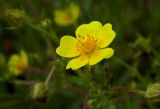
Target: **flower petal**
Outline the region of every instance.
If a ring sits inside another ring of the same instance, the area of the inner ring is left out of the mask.
[[[80,51],[78,51],[76,47],[77,39],[71,36],[63,36],[60,41],[60,46],[56,49],[56,53],[61,56],[64,57],[74,57],[80,55]]]
[[[73,20],[76,21],[78,18],[80,14],[80,7],[77,5],[73,3],[71,3],[70,6],[70,11],[72,15]]]
[[[84,66],[85,65],[89,62],[89,59],[87,55],[81,55],[80,57],[73,59],[72,60],[68,62],[66,69],[72,68],[70,69],[75,70],[79,68]]]
[[[103,49],[102,49],[94,51],[90,58],[89,63],[89,65],[93,65],[96,64],[105,58],[106,59],[107,59],[113,56],[114,52],[115,51],[111,48],[105,48]]]
[[[69,13],[65,10],[56,10],[54,13],[54,21],[60,26],[67,26],[73,23],[74,22],[73,19],[72,19],[70,14],[67,14]]]
[[[28,65],[28,57],[25,51],[22,50],[20,53],[21,62],[23,62],[21,64],[25,67],[29,66]]]
[[[89,35],[89,36],[93,36],[96,37],[99,33],[102,27],[102,24],[98,21],[92,21],[91,23],[87,24],[83,24],[78,27],[76,31],[76,37],[85,37]]]
[[[64,11],[60,10],[56,10],[54,13],[54,21],[59,25],[66,25],[65,20],[63,19],[65,15],[66,15]]]
[[[20,58],[17,54],[13,54],[10,58],[8,62],[8,67],[11,72],[15,73],[15,75],[18,75],[23,71],[19,68],[18,68],[20,65],[19,66],[20,62]]]
[[[54,19],[55,23],[56,23],[60,26],[68,26],[74,23],[75,23],[79,16],[80,12],[80,10],[79,6],[73,3],[71,3],[69,7],[65,9],[58,9],[54,11]]]
[[[98,37],[98,46],[101,48],[107,47],[113,40],[115,38],[116,34],[112,29],[112,25],[109,23],[108,23],[104,25],[100,31]]]

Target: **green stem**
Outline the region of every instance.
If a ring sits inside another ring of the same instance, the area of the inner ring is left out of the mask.
[[[28,81],[22,80],[14,80],[13,82],[14,84],[25,85],[31,85],[35,84],[35,81],[31,81],[27,80]]]
[[[32,85],[36,82],[35,81],[25,80],[14,80],[12,81],[7,81],[7,82],[20,85],[24,85],[29,86],[27,85]],[[3,77],[0,77],[0,81],[5,82],[2,78]]]
[[[86,93],[84,96],[83,105],[83,109],[88,109],[88,105],[89,93]]]
[[[42,35],[46,34],[48,34],[50,33],[45,30],[37,26],[27,22],[25,22],[27,25],[35,29],[36,30],[40,31],[40,32],[44,34]]]
[[[55,70],[55,66],[53,65],[45,81],[46,86],[49,82],[49,81],[51,78]]]
[[[156,57],[159,57],[159,55],[156,50],[152,47],[151,46],[151,50]]]
[[[113,88],[111,93],[131,93],[136,94],[141,96],[145,96],[145,91],[137,89],[131,89],[124,87],[116,87],[118,88]]]
[[[90,65],[86,66],[88,67],[88,72],[91,73],[92,66]]]
[[[129,64],[122,60],[116,57],[115,56],[115,60],[128,69],[134,72],[138,78],[140,80],[141,80],[141,76],[137,69],[129,65]]]

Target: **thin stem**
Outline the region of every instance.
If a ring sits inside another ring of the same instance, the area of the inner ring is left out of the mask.
[[[122,65],[128,69],[133,70],[131,71],[136,71],[136,69],[132,67],[128,64],[122,60],[116,57],[117,58],[115,58],[117,62],[121,63]]]
[[[88,72],[91,73],[91,67],[92,69],[91,65],[86,66],[88,67]]]
[[[31,81],[27,80],[28,81],[22,80],[14,80],[13,82],[14,84],[25,85],[31,85],[35,84],[35,81]]]
[[[25,71],[37,73],[44,74],[48,74],[43,72],[46,72],[48,71],[48,69],[42,68],[35,66],[31,67],[33,66],[28,66],[25,70]],[[8,65],[0,65],[0,67],[4,68],[8,68]],[[0,81],[2,78],[3,77],[0,77]],[[11,64],[11,66],[12,66],[12,65]]]
[[[31,85],[35,83],[35,81],[27,80],[14,80],[12,81],[8,81],[6,82],[11,83],[21,85],[27,85],[25,86]],[[2,78],[3,77],[0,77],[0,81],[5,82]]]
[[[88,103],[87,105],[88,101],[89,93],[88,93],[86,94],[85,94],[83,102],[83,109],[88,109]]]
[[[42,28],[36,25],[31,24],[31,23],[26,21],[25,23],[32,28],[40,32],[42,35],[44,39],[48,45],[49,47],[50,42],[48,38],[46,37],[52,37],[49,32]]]
[[[112,91],[114,93],[126,93],[126,92],[135,94],[143,96],[145,95],[145,91],[137,89],[131,89],[124,87],[116,87],[118,88],[113,88]]]
[[[122,60],[116,57],[115,60],[121,64],[128,69],[134,72],[138,78],[140,80],[141,80],[141,76],[137,69],[129,65],[129,64]]]
[[[39,67],[34,67],[30,66],[25,69],[25,70],[29,72],[33,72],[32,73],[34,72],[35,73],[47,75],[47,73],[44,73],[48,71],[48,69],[41,68]]]
[[[31,24],[31,23],[26,21],[25,23],[29,26],[36,30],[37,30],[43,33],[43,36],[45,34],[49,34],[49,32],[41,28],[36,25]]]
[[[49,81],[51,78],[55,70],[55,66],[53,65],[46,79],[45,83],[46,85],[50,82]]]
[[[151,46],[151,50],[153,54],[157,57],[159,57],[159,55],[156,50],[152,47]]]
[[[117,102],[123,101],[124,100],[129,99],[134,96],[137,95],[138,96],[145,97],[145,91],[137,89],[130,89],[126,87],[116,87],[118,88],[113,88],[111,92],[114,96],[114,94],[118,95],[117,94],[119,95],[117,96],[115,96],[113,100]],[[126,94],[127,93],[132,94],[130,96],[126,96],[122,95],[120,96],[119,94]]]
[[[27,3],[30,10],[33,16],[37,17],[38,19],[38,14],[36,10],[33,5],[32,0],[27,0]]]

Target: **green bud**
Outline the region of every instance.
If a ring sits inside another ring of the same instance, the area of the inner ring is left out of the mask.
[[[48,18],[46,18],[41,21],[41,26],[45,28],[49,27],[51,24],[51,20]]]
[[[146,97],[149,101],[150,102],[154,104],[155,104],[155,105],[160,103],[160,84],[158,83],[153,84],[149,85],[145,94]]]
[[[9,23],[14,26],[20,26],[24,20],[25,14],[23,10],[15,9],[8,9],[4,11],[4,14],[8,22]]]
[[[131,84],[130,82],[129,86],[131,89],[136,89],[137,87],[137,85],[135,81],[131,81]]]
[[[93,102],[95,101],[91,100],[88,100],[87,103],[87,105],[89,109],[93,109]]]
[[[48,91],[49,93],[48,86],[49,85],[44,84],[46,83],[41,82],[39,83],[34,84],[32,89],[31,96],[34,100],[41,102],[46,102],[48,97]]]

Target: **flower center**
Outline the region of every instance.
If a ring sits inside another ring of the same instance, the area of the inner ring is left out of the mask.
[[[86,54],[91,54],[97,47],[97,39],[95,37],[91,36],[88,35],[84,37],[85,36],[82,36],[78,35],[78,41],[76,46],[79,51]]]
[[[70,11],[66,11],[66,14],[63,19],[66,21],[68,21],[72,19],[72,15]]]

